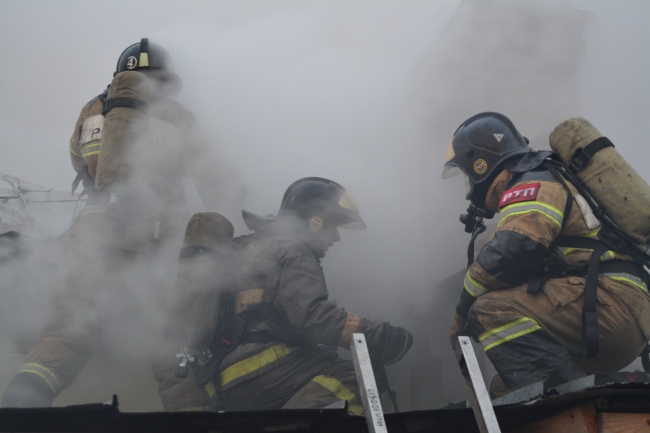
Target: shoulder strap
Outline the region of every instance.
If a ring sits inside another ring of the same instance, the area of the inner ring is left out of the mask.
[[[113,108],[121,107],[125,107],[135,109],[142,112],[146,112],[148,104],[133,98],[121,97],[117,97],[115,98],[107,99],[103,101],[103,106],[102,115],[106,116]]]
[[[564,222],[569,216],[572,210],[573,195],[570,189],[566,183],[563,176],[560,174],[551,161],[544,161],[543,165],[563,186],[567,192],[568,196],[565,205],[563,222],[562,227],[564,226]]]
[[[555,246],[567,246],[581,248],[594,249],[587,268],[582,319],[582,356],[586,358],[597,357],[599,346],[599,335],[597,314],[596,309],[598,274],[600,259],[601,255],[607,251],[608,247],[604,242],[593,239],[564,236],[558,236],[554,242]],[[564,213],[564,222],[568,218],[572,209],[573,196],[571,191],[563,177],[551,161],[545,161],[544,165],[558,180],[564,187],[568,194],[567,200]],[[544,284],[542,283],[534,287],[529,286],[528,290],[529,294],[533,288],[540,292]]]
[[[110,85],[105,89],[106,90],[92,99],[87,103],[87,108],[90,109],[95,102],[99,101],[104,102],[108,93],[110,86]]]

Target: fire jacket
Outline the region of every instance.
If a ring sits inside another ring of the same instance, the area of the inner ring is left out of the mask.
[[[221,364],[222,386],[224,390],[267,371],[319,345],[338,346],[349,349],[352,333],[364,333],[371,351],[378,342],[383,328],[382,324],[345,311],[330,301],[322,267],[312,251],[306,244],[290,234],[279,233],[268,226],[263,231],[237,239],[241,248],[240,260],[236,274],[236,313],[238,318],[245,321],[248,335],[267,335],[269,342],[253,342],[240,344],[224,358]]]
[[[149,212],[163,213],[162,219],[173,220],[182,227],[190,216],[185,214],[185,196],[181,176],[190,176],[207,210],[224,212],[225,207],[239,209],[245,195],[245,188],[240,175],[233,166],[219,156],[208,135],[204,132],[191,112],[172,99],[165,96],[153,96],[148,106],[149,132],[150,139],[145,150],[137,155],[140,159],[133,163],[133,168],[141,178],[146,177],[153,194],[146,194],[146,200],[137,200],[144,203],[148,200],[154,209]],[[107,194],[102,190],[95,190],[95,179],[101,146],[101,138],[103,123],[102,108],[106,93],[90,101],[82,109],[69,143],[69,148],[72,164],[89,196],[87,206],[77,215],[75,223],[87,215],[96,216],[106,211]],[[126,249],[141,249],[144,245],[137,245],[137,235],[150,230],[138,230],[125,236],[121,246],[127,245]],[[129,218],[128,224],[137,226],[137,222]],[[147,215],[146,210],[139,215]],[[163,220],[163,232],[166,225]]]
[[[521,174],[505,170],[495,179],[487,194],[486,203],[490,210],[500,213],[501,218],[495,232],[467,271],[462,295],[456,312],[464,318],[473,300],[489,291],[516,287],[543,276],[560,263],[563,275],[570,279],[576,275],[584,275],[593,249],[555,247],[552,242],[560,235],[598,239],[600,226],[592,211],[573,186],[567,182],[574,198],[569,215],[563,215],[569,192],[546,168],[540,167]],[[646,336],[650,338],[650,297],[647,284],[647,275],[640,264],[633,262],[631,257],[609,250],[600,256],[599,289],[606,289],[619,298],[629,309]],[[622,262],[632,263],[638,272],[619,271],[616,265]],[[611,279],[623,284],[610,284]]]

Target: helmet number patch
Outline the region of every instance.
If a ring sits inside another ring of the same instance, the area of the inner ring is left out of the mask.
[[[497,141],[497,142],[501,143],[500,142],[502,139],[504,135],[505,134],[500,134],[497,133],[493,134]]]
[[[322,218],[318,216],[313,216],[315,217],[311,217],[309,221],[309,225],[311,229],[317,231],[322,229],[324,225],[324,222]]]
[[[130,56],[127,61],[126,65],[127,69],[134,69],[137,65],[137,60],[135,56]]]
[[[483,159],[478,159],[473,163],[473,168],[476,173],[480,175],[485,173],[487,171],[488,167],[488,166],[487,162]]]

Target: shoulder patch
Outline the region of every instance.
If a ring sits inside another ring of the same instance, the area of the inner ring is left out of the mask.
[[[535,200],[540,187],[540,183],[530,183],[517,186],[507,190],[503,194],[499,202],[499,209],[510,204],[519,202]]]

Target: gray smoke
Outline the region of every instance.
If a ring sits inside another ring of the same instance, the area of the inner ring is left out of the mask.
[[[410,329],[417,336],[413,352],[388,371],[406,408],[421,409],[437,407],[462,399],[465,391],[446,340],[460,286],[453,280],[438,284],[465,268],[467,237],[457,219],[466,207],[462,181],[439,179],[448,141],[461,121],[481,111],[499,111],[509,116],[535,148],[547,148],[547,134],[563,119],[579,115],[591,120],[645,179],[650,179],[650,151],[644,144],[650,134],[650,50],[649,3],[644,1],[520,1],[272,2],[36,2],[20,0],[0,2],[0,148],[0,171],[66,191],[74,176],[66,149],[81,106],[109,85],[117,58],[124,48],[144,36],[168,49],[185,84],[178,100],[193,111],[225,159],[242,173],[249,193],[244,208],[259,214],[277,213],[285,187],[302,176],[320,176],[333,179],[349,189],[359,203],[368,231],[342,231],[342,241],[329,251],[323,262],[331,296],[349,311]],[[137,301],[116,318],[99,353],[57,404],[106,400],[118,392],[123,410],[152,410],[160,407],[147,361],[159,331],[161,309],[149,281],[135,294]],[[18,306],[11,319],[0,318],[0,393],[23,358],[15,339],[34,340],[47,317],[47,290],[46,273],[30,273],[29,301],[17,282],[26,271],[23,263],[0,288],[0,304]],[[241,220],[231,217],[239,235],[247,232]],[[192,210],[202,209],[194,200]]]

